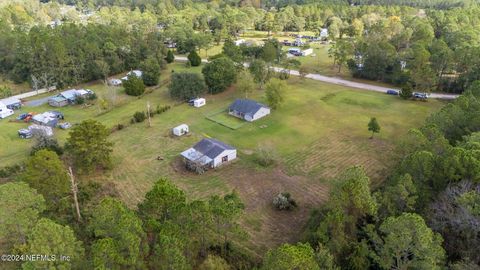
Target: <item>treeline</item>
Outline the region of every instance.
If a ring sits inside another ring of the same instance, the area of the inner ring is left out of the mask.
[[[398,5],[416,7],[422,8],[443,9],[449,9],[459,7],[464,7],[469,6],[477,2],[474,0],[423,0],[419,1],[415,0],[351,0],[351,3],[355,5]]]
[[[428,92],[433,90],[460,93],[469,87],[472,83],[480,78],[480,37],[479,32],[475,30],[480,26],[480,21],[477,14],[480,10],[477,6],[466,9],[456,9],[448,11],[429,11],[424,16],[403,14],[403,16],[373,13],[344,20],[340,17],[333,17],[329,19],[329,30],[332,38],[335,42],[329,52],[340,69],[347,65],[353,76],[373,80],[378,80],[399,85],[412,85],[417,91]]]
[[[162,39],[158,33],[152,32],[148,33],[127,31],[120,26],[95,24],[80,25],[69,23],[53,28],[45,26],[35,26],[27,32],[12,30],[0,21],[0,45],[2,53],[0,57],[0,71],[15,82],[37,81],[39,88],[55,85],[59,88],[75,85],[79,83],[100,79],[105,79],[110,75],[137,68],[143,65],[143,62],[152,59],[161,66],[165,63],[163,59],[166,52]]]
[[[480,262],[479,251],[480,246],[478,225],[480,220],[477,210],[480,202],[480,166],[479,137],[480,125],[478,121],[480,105],[480,82],[477,81],[457,100],[431,116],[423,128],[411,130],[401,147],[402,158],[382,188],[375,192],[370,190],[368,178],[361,168],[356,167],[349,169],[340,176],[327,205],[312,215],[306,233],[306,239],[313,248],[327,249],[334,258],[335,263],[343,269],[444,269],[446,265],[451,269],[477,269]]]
[[[299,5],[311,3],[315,3],[343,5],[360,5],[407,6],[423,8],[448,9],[458,7],[466,7],[477,2],[474,0],[397,0],[323,0],[318,1],[310,0],[248,0],[226,0],[221,2],[222,4],[234,6],[249,6],[269,8],[272,7],[281,8],[290,5]],[[190,3],[186,1],[154,0],[135,1],[121,0],[44,0],[41,2],[56,2],[69,5],[74,5],[88,7],[111,6],[120,6],[134,8],[159,7],[163,5],[174,5],[178,7],[182,7]],[[208,3],[211,1],[203,0],[197,0],[192,2],[204,3]]]

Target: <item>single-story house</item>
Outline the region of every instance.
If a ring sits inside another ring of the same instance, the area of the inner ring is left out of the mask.
[[[177,136],[181,136],[187,134],[189,132],[189,128],[188,125],[184,124],[182,124],[178,126],[173,128],[172,131],[173,134]]]
[[[128,76],[132,75],[132,74],[139,78],[141,78],[143,74],[143,72],[139,70],[133,70],[129,72],[128,72],[125,77],[122,77],[121,80],[126,80],[124,81],[128,80]]]
[[[58,112],[49,112],[51,111],[40,114],[34,115],[32,118],[33,123],[40,125],[52,127],[56,127],[58,123],[59,119],[63,119],[63,114],[62,114]]]
[[[22,103],[19,99],[12,97],[9,98],[1,99],[0,102],[4,104],[8,109],[15,110],[19,109],[22,107]]]
[[[62,92],[57,96],[60,96],[68,100],[69,103],[74,103],[77,96],[77,90],[75,89],[69,89],[71,90],[67,90]]]
[[[203,139],[192,147],[188,149],[181,153],[181,155],[184,159],[187,165],[193,164],[206,167],[215,168],[220,166],[236,158],[237,152],[235,148],[222,142],[215,139],[207,138]]]
[[[67,106],[69,103],[69,101],[65,98],[61,96],[57,96],[50,98],[48,101],[49,105],[55,107],[60,107]]]
[[[77,97],[88,98],[88,96],[92,95],[93,93],[93,91],[88,89],[78,89],[80,90],[76,90],[76,95]]]
[[[71,89],[62,92],[56,96],[53,97],[49,99],[49,105],[56,107],[61,107],[66,106],[66,105],[75,103],[75,102],[78,97],[87,98],[88,96],[93,94],[93,91],[88,89]]]
[[[229,114],[234,116],[245,120],[251,122],[259,119],[269,114],[270,114],[270,108],[265,105],[260,103],[253,100],[245,99],[237,99],[230,105],[229,109]]]
[[[1,119],[5,118],[14,114],[14,111],[8,108],[7,107],[4,103],[0,102],[0,119]]]

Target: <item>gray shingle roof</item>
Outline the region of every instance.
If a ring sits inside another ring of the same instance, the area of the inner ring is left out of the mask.
[[[206,138],[207,139],[203,139],[192,147],[199,152],[213,159],[226,150],[232,150],[236,149],[231,146],[219,141],[214,139]]]
[[[254,115],[256,112],[262,108],[269,108],[265,105],[260,103],[253,100],[245,99],[237,99],[230,105],[229,110],[231,110],[236,111],[241,113]]]

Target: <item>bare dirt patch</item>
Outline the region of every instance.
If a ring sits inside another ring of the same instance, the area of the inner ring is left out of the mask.
[[[327,184],[301,176],[288,176],[279,168],[264,171],[246,170],[237,164],[233,164],[228,168],[223,168],[214,174],[220,173],[222,178],[228,186],[237,191],[245,205],[245,213],[241,223],[249,235],[248,246],[252,246],[254,252],[261,255],[269,248],[273,247],[285,242],[295,242],[300,240],[299,236],[309,217],[310,210],[324,203],[328,198],[328,193],[329,189]],[[289,192],[298,203],[299,207],[292,211],[279,211],[274,209],[272,205],[273,198],[280,192]]]

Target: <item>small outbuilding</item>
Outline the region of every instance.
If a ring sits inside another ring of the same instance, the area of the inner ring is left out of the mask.
[[[55,107],[63,107],[68,105],[69,103],[69,101],[65,98],[61,96],[57,96],[50,98],[48,101],[49,105]]]
[[[173,134],[177,136],[182,136],[188,133],[189,131],[189,126],[185,124],[182,124],[178,126],[173,128],[172,131]]]
[[[229,114],[236,117],[243,119],[249,122],[254,121],[266,116],[266,115],[270,114],[270,108],[263,104],[253,100],[245,99],[238,99],[232,103],[229,108]]]
[[[307,56],[312,54],[313,53],[313,49],[311,48],[304,50],[301,52],[302,56]]]
[[[237,155],[237,150],[233,147],[215,139],[207,138],[203,139],[192,147],[188,149],[181,153],[182,158],[183,157],[186,164],[187,168],[196,170],[200,167],[205,169],[210,168],[216,168],[235,159]]]

